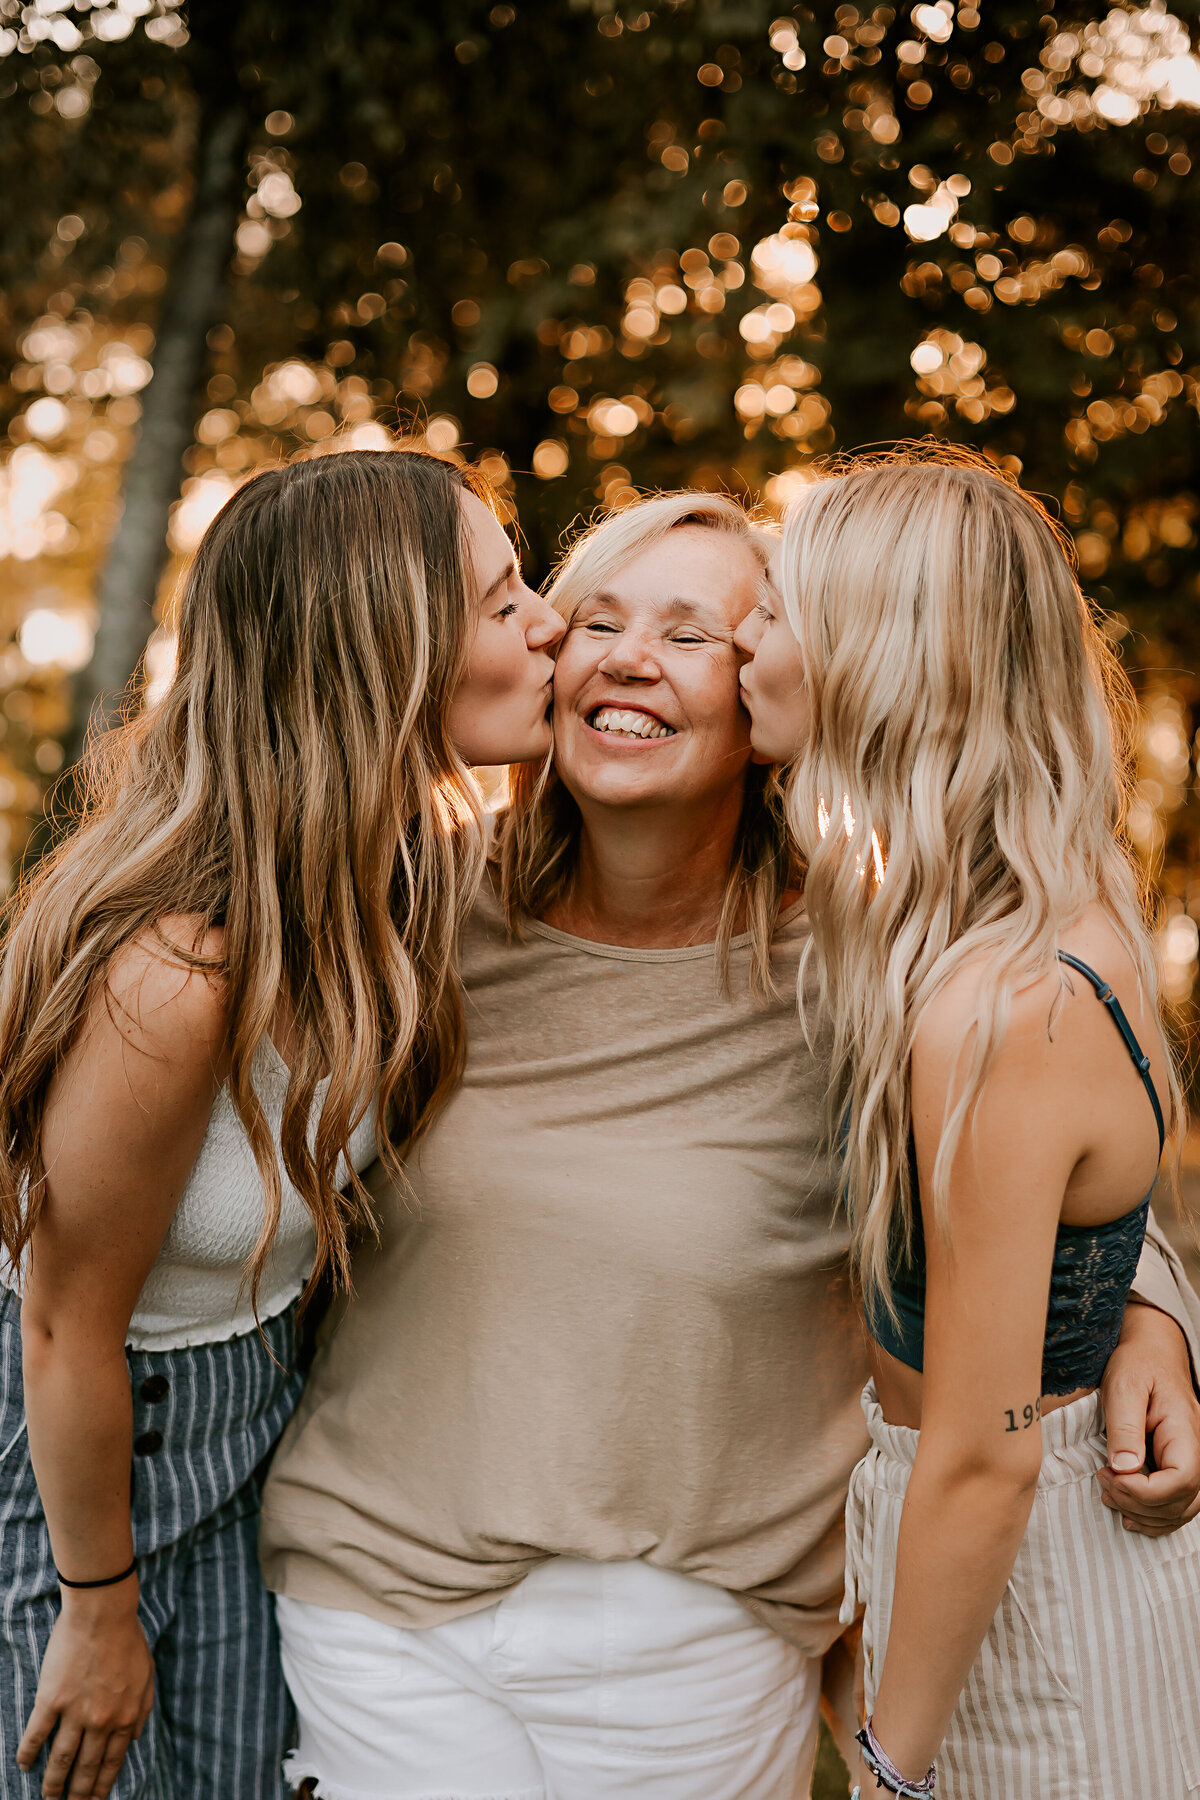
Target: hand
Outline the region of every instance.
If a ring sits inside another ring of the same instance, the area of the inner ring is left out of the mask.
[[[34,1707],[16,1756],[20,1768],[31,1769],[53,1730],[54,1740],[42,1786],[43,1800],[104,1800],[116,1779],[130,1741],[139,1736],[154,1704],[154,1664],[137,1612],[137,1582],[132,1578],[119,1590],[68,1594],[48,1644],[41,1671]]]
[[[1104,1505],[1120,1513],[1124,1529],[1153,1537],[1167,1534],[1200,1513],[1200,1407],[1193,1386],[1186,1342],[1176,1322],[1152,1306],[1132,1302],[1127,1308],[1120,1342],[1106,1369],[1100,1390],[1106,1418],[1109,1455],[1108,1466],[1098,1472]],[[1153,1469],[1147,1472],[1147,1443],[1152,1447]]]

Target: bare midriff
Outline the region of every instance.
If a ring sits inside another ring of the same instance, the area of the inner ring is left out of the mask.
[[[922,1372],[902,1362],[875,1343],[869,1342],[869,1355],[879,1403],[887,1424],[919,1430],[921,1426],[923,1383]],[[1086,1386],[1064,1395],[1043,1395],[1041,1406],[1042,1416],[1059,1409],[1095,1390]]]

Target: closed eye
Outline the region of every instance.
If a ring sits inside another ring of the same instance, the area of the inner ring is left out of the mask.
[[[512,616],[518,611],[518,606],[517,602],[513,601],[507,603],[499,609],[496,616],[502,620]]]
[[[756,604],[754,611],[766,622],[773,622],[775,616],[768,606],[761,601]]]

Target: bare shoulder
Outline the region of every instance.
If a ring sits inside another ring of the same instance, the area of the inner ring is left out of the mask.
[[[127,942],[109,962],[103,987],[90,1011],[88,1030],[116,1030],[129,1046],[185,1063],[211,1063],[219,1057],[229,1029],[227,985],[222,963],[223,933],[192,914],[168,915]]]
[[[1073,1080],[1076,1074],[1063,1033],[1055,1029],[1062,1003],[1062,981],[1055,966],[1015,987],[1008,996],[1007,1014],[991,1058],[982,1103],[993,1095],[1000,1104],[1010,1104],[1014,1092],[1038,1091],[1048,1102],[1059,1085]],[[987,990],[993,977],[993,968],[982,955],[958,968],[922,1011],[913,1040],[911,1075],[915,1102],[931,1104],[940,1112],[941,1097],[956,1089],[968,1076]]]
[[[923,1061],[934,1062],[946,1057],[958,1058],[966,1041],[977,1031],[984,995],[994,976],[994,964],[983,954],[962,964],[938,990],[922,1010],[914,1038],[914,1055],[919,1053]],[[1062,991],[1058,971],[1051,967],[1042,974],[1017,986],[1010,994],[1007,1023],[1002,1042],[1017,1044],[1031,1036],[1044,1039],[1055,1005]]]
[[[1158,1009],[1158,997],[1152,985],[1144,981],[1126,936],[1098,905],[1091,908],[1062,936],[1060,948],[1086,965],[1112,991],[1144,1053],[1149,1056],[1151,1077],[1160,1095],[1168,1093],[1170,1085],[1169,1053]],[[1074,1034],[1093,1043],[1097,1063],[1124,1071],[1124,1052],[1119,1049],[1115,1031],[1097,1030],[1098,998],[1089,979],[1067,965],[1061,965],[1063,1000],[1054,1030],[1061,1028],[1067,1041]]]
[[[1045,1086],[1046,1098],[1059,1080],[1096,1082],[1112,1071],[1123,1073],[1122,1057],[1112,1054],[1117,1043],[1110,1031],[1097,1032],[1096,998],[1089,980],[1055,958],[1039,975],[1023,977],[1009,995],[1006,1020],[992,1060],[989,1083],[1006,1075],[1035,1076]],[[950,1081],[962,1066],[963,1054],[978,1028],[981,1005],[991,969],[984,955],[963,964],[925,1006],[913,1042],[913,1080]],[[1112,988],[1154,1060],[1161,1053],[1152,997],[1143,993],[1130,948],[1112,919],[1096,904],[1062,934],[1060,948],[1081,960]]]
[[[1150,997],[1142,992],[1138,971],[1129,945],[1112,920],[1099,905],[1093,905],[1061,937],[1060,948],[1088,966],[1099,978],[1110,986],[1131,1018],[1150,1009]],[[1082,984],[1085,996],[1091,996],[1091,985],[1068,965],[1063,967],[1063,981],[1067,992],[1078,992]]]

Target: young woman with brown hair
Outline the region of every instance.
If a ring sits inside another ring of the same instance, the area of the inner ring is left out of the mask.
[[[934,1758],[952,1800],[1047,1800],[1135,1793],[1180,1800],[1200,1789],[1200,1517],[1183,1524],[1163,1502],[1200,1413],[1192,1396],[1169,1423],[1151,1394],[1146,1433],[1120,1434],[1099,1390],[1126,1321],[1166,1129],[1180,1118],[1180,1088],[1158,1012],[1156,956],[1124,830],[1135,710],[1131,690],[1076,582],[1067,543],[1042,507],[978,455],[918,446],[835,469],[788,519],[775,573],[782,598],[739,635],[755,658],[741,673],[757,751],[786,765],[787,815],[804,857],[818,1008],[832,1024],[834,1091],[847,1110],[844,1189],[873,1352],[864,1407],[873,1447],[853,1475],[847,1515],[847,1617],[864,1602],[869,1719],[861,1739],[869,1786],[912,1797],[934,1792]],[[1111,1510],[1120,1485],[1133,1502],[1128,1520]]]
[[[0,1459],[0,1785],[6,1795],[254,1800],[280,1794],[290,1715],[255,1550],[260,1472],[298,1398],[293,1326],[299,1293],[322,1273],[346,1284],[352,1235],[372,1219],[359,1171],[421,1132],[459,1072],[463,1043],[454,949],[483,861],[481,801],[468,767],[544,753],[557,615],[526,588],[483,487],[451,462],[409,451],[341,453],[274,470],[247,483],[218,515],[198,550],[181,598],[177,674],[164,700],[94,747],[91,795],[80,827],[13,902],[0,981]]]

